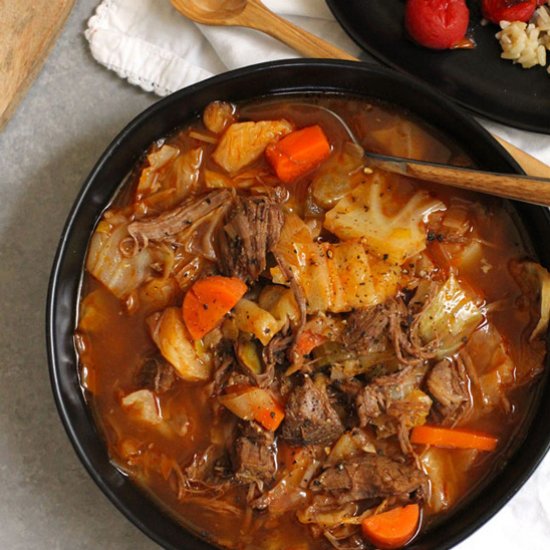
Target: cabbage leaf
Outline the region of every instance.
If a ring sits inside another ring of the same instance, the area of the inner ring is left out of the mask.
[[[369,182],[358,186],[341,200],[326,214],[324,226],[342,240],[364,239],[368,251],[380,257],[399,264],[424,250],[426,246],[426,235],[424,224],[431,213],[446,209],[445,205],[440,201],[433,198],[425,191],[417,191],[405,205],[392,214],[387,214],[385,210],[386,203],[390,203],[391,199],[388,185],[391,181],[390,176],[376,170]]]
[[[139,287],[151,274],[151,265],[153,261],[153,253],[150,249],[145,248],[133,254],[123,254],[122,250],[124,241],[130,238],[128,231],[128,221],[122,216],[118,216],[112,223],[102,220],[93,235],[90,244],[86,262],[86,268],[90,274],[101,282],[117,297],[123,299],[127,297],[129,293]]]
[[[276,319],[270,312],[263,309],[254,301],[243,298],[235,306],[232,313],[238,329],[254,335],[264,346],[268,344],[273,337],[282,327],[284,323]]]
[[[419,315],[417,328],[419,336],[425,344],[432,342],[437,346],[437,354],[439,358],[452,354],[461,347],[484,319],[484,315],[478,307],[473,297],[463,288],[455,275],[452,273],[423,311]]]
[[[182,318],[181,308],[175,307],[168,307],[160,314],[154,314],[149,320],[152,337],[164,358],[174,367],[178,375],[183,379],[191,382],[208,380],[211,373],[211,358],[205,353],[199,353],[189,334]]]
[[[154,394],[149,390],[145,389],[141,389],[127,395],[122,398],[121,402],[122,406],[130,415],[134,419],[147,424],[154,425],[158,425],[162,423],[162,418],[157,400]]]
[[[311,184],[312,194],[317,204],[327,209],[332,207],[344,196],[353,189],[364,176],[361,170],[364,164],[364,150],[358,145],[351,142],[346,142],[341,151],[334,152],[320,167],[316,172]]]
[[[262,155],[266,146],[293,131],[293,125],[285,120],[274,121],[242,122],[231,124],[224,133],[213,155],[214,160],[231,175],[256,160]]]
[[[530,336],[530,342],[546,333],[550,319],[550,273],[538,263],[529,261],[517,262],[512,268],[515,277],[523,291],[534,305],[538,312],[538,321]]]
[[[308,226],[296,216],[291,214],[287,218],[278,243],[274,250],[275,254],[287,267],[302,290],[306,299],[308,313],[327,312],[344,312],[356,308],[363,308],[378,304],[396,293],[400,272],[397,267],[368,254],[362,242],[358,240],[352,240],[336,243],[314,242]],[[280,269],[272,270],[273,282],[281,284],[287,282]]]

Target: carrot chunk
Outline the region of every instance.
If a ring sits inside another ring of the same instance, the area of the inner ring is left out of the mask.
[[[368,517],[361,524],[363,536],[379,548],[386,549],[392,549],[399,548],[408,542],[415,534],[418,528],[420,516],[420,508],[418,504],[411,504],[406,506],[397,508],[378,514]]]
[[[325,134],[319,125],[314,125],[292,132],[277,142],[270,144],[266,149],[265,154],[280,180],[286,183],[292,182],[318,165],[330,155],[331,147]]]
[[[268,408],[261,409],[257,410],[254,416],[255,420],[263,426],[266,430],[274,431],[278,428],[285,416],[283,408],[277,403],[273,400],[273,404]]]
[[[424,425],[413,428],[411,435],[410,441],[415,444],[422,444],[448,448],[469,449],[476,449],[482,451],[493,451],[496,447],[498,442],[498,438],[485,433],[467,430],[444,428],[436,426]]]
[[[198,340],[221,323],[225,314],[231,310],[247,291],[247,285],[238,278],[218,276],[211,276],[197,281],[187,292],[184,298],[182,309],[184,322],[193,339]]]

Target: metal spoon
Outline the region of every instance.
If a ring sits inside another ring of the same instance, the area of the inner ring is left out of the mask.
[[[268,34],[293,48],[307,57],[358,60],[346,52],[296,26],[267,9],[260,0],[171,0],[173,6],[186,17],[198,23],[209,25],[236,26],[251,28]]]
[[[404,175],[418,179],[488,194],[504,198],[512,199],[539,205],[550,206],[550,178],[543,178],[510,174],[502,174],[475,169],[452,166],[444,164],[417,160],[368,152],[364,152],[365,165],[370,168],[374,168]],[[314,104],[298,102],[283,105],[281,113],[292,119],[298,118],[301,124],[311,124],[314,119],[327,121],[327,117],[337,123],[336,139],[348,139],[356,144],[360,145],[356,137],[345,121],[335,112],[328,108]],[[257,107],[253,106],[245,107],[241,110],[241,115],[248,117],[257,116]],[[273,101],[272,106],[282,105],[279,101]],[[258,109],[265,109],[265,104]]]

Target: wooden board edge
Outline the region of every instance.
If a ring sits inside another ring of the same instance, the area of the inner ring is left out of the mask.
[[[42,68],[63,28],[74,6],[75,0],[70,0],[67,4],[66,9],[66,13],[60,18],[52,29],[51,35],[50,39],[46,42],[42,56],[36,59],[26,77],[21,83],[5,110],[0,115],[0,132],[4,129],[8,121],[13,114],[25,95],[29,90],[34,80]]]

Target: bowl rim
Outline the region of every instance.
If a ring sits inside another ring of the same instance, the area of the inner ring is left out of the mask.
[[[75,453],[96,484],[117,509],[146,535],[164,548],[177,548],[166,534],[156,530],[121,498],[118,485],[101,474],[94,458],[88,455],[82,436],[72,417],[70,407],[76,405],[64,394],[62,374],[60,370],[60,353],[56,324],[61,307],[59,303],[62,270],[68,258],[76,253],[68,245],[76,223],[90,193],[107,164],[140,128],[168,108],[177,105],[185,99],[209,89],[219,88],[230,82],[248,78],[252,72],[267,74],[272,71],[296,71],[328,68],[340,71],[349,71],[375,75],[414,90],[448,110],[475,133],[506,165],[509,172],[524,173],[520,166],[508,153],[474,118],[424,83],[386,68],[363,62],[309,59],[293,59],[266,62],[229,71],[184,88],[154,103],[131,120],[109,144],[85,179],[73,203],[62,231],[53,262],[49,281],[46,308],[46,343],[51,387],[58,413]],[[468,537],[491,518],[514,496],[536,469],[550,448],[550,434],[539,442],[536,450],[527,459],[527,467],[498,495],[489,509],[483,510],[458,533],[451,534],[439,548],[450,548]],[[182,542],[190,542],[197,550],[207,550],[214,547],[187,528],[174,520],[172,516],[150,497],[146,497],[150,504],[157,508],[159,515],[177,524],[177,530],[181,532]],[[335,91],[346,95],[345,85],[335,84],[334,89],[323,83],[311,85],[310,93]],[[306,87],[296,88],[283,84],[279,94],[307,93]],[[94,205],[96,222],[107,205]],[[516,449],[507,465],[512,463],[524,446],[523,442]],[[87,406],[81,391],[79,396],[72,396],[78,401],[77,406]],[[431,547],[413,542],[410,549],[424,550]],[[77,308],[79,293],[70,300],[69,306]],[[548,209],[544,209],[543,216],[550,229],[550,215]],[[74,369],[78,371],[78,361],[75,354]],[[86,251],[78,264],[82,267]],[[115,475],[124,477],[117,469]],[[251,94],[250,98],[261,96]],[[534,409],[540,409],[540,402]],[[111,196],[117,189],[112,188]],[[529,422],[529,430],[534,422]],[[453,130],[448,135],[452,137]]]

